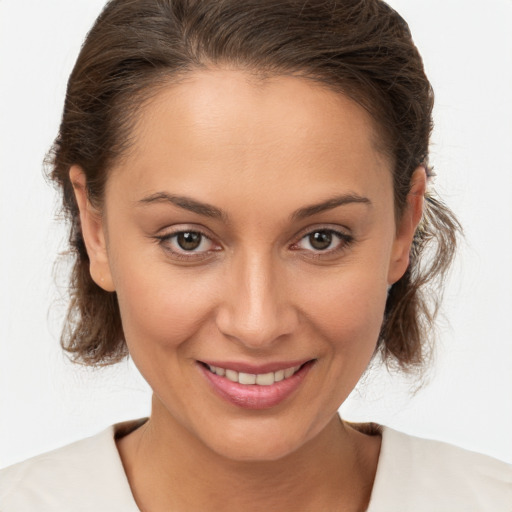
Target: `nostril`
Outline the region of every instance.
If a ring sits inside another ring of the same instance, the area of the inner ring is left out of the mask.
[[[223,335],[249,348],[265,348],[277,343],[294,332],[298,323],[295,312],[291,310],[285,311],[281,308],[274,306],[270,308],[251,308],[243,305],[238,308],[227,308],[218,312],[216,320],[217,327]]]

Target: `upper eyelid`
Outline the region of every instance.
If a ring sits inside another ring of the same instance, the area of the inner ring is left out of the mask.
[[[201,230],[195,229],[179,229],[172,232],[158,234],[152,237],[158,244],[171,258],[183,261],[181,262],[197,263],[207,259],[212,256],[212,254],[219,250],[215,247],[220,247],[211,237],[205,234]],[[184,232],[194,232],[198,233],[207,239],[214,247],[198,252],[194,250],[190,251],[173,247],[170,247],[170,239],[171,239]]]
[[[309,230],[297,237],[296,241],[292,243],[291,247],[296,246],[308,236],[316,232],[323,231],[327,231],[332,233],[339,239],[339,243],[335,248],[324,250],[320,250],[300,249],[303,251],[308,253],[317,258],[328,257],[342,251],[352,244],[354,240],[353,235],[341,232],[341,230],[332,228],[319,228]]]
[[[161,240],[165,240],[172,239],[176,237],[181,233],[197,233],[199,234],[206,239],[211,243],[215,245],[217,243],[211,238],[213,237],[209,236],[201,231],[197,230],[178,230],[178,231],[167,233],[168,234],[157,235],[157,238]]]
[[[351,230],[343,226],[329,224],[326,225],[309,226],[299,231],[295,236],[296,242],[311,234],[320,231],[326,231],[331,232],[342,237],[353,237]]]
[[[159,239],[169,239],[176,236],[181,233],[190,232],[197,232],[218,246],[224,246],[221,242],[218,241],[217,237],[201,226],[190,224],[191,225],[170,226],[163,228],[154,236]],[[314,226],[308,226],[300,230],[292,239],[291,245],[295,245],[307,236],[319,231],[326,231],[331,232],[342,239],[346,241],[353,238],[353,236],[348,228],[344,226],[328,224],[321,224]]]
[[[184,227],[178,227],[174,228],[170,226],[163,228],[157,232],[156,236],[160,238],[170,238],[177,235],[181,233],[191,232],[198,233],[212,241],[215,237],[207,230],[199,226],[189,225]]]
[[[216,241],[216,237],[212,236],[207,230],[200,226],[189,224],[191,225],[167,226],[159,230],[155,234],[148,236],[162,244],[166,241],[176,237],[181,233],[188,233],[186,232],[199,233],[203,237],[210,241],[213,244],[219,246],[219,242]],[[170,251],[178,253],[180,251]],[[190,255],[194,254],[191,250]]]

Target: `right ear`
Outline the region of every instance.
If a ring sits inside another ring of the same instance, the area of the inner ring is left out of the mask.
[[[86,177],[81,167],[75,165],[70,168],[69,175],[74,191],[80,215],[81,231],[85,244],[90,263],[90,273],[92,278],[95,283],[106,291],[111,292],[115,291],[109,263],[103,218],[100,212],[95,208],[91,204],[88,197],[86,183]]]

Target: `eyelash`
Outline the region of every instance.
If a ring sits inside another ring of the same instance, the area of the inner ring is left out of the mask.
[[[327,258],[335,256],[348,249],[348,248],[354,241],[354,237],[332,228],[321,228],[314,229],[308,229],[308,231],[302,234],[297,242],[292,245],[293,250],[302,250],[294,248],[300,243],[316,233],[327,233],[338,239],[338,244],[334,249],[318,250],[305,250],[310,253],[307,257],[317,259]]]
[[[193,229],[182,229],[169,233],[158,235],[154,237],[157,242],[164,250],[172,255],[172,257],[183,261],[200,261],[209,257],[211,253],[219,251],[221,249],[213,249],[201,252],[187,251],[183,249],[179,250],[171,249],[169,245],[173,239],[177,239],[180,234],[196,234],[202,237],[200,244],[202,244],[205,238],[213,244],[211,237],[199,229],[195,228]]]
[[[208,258],[212,252],[216,252],[222,250],[221,248],[207,250],[202,252],[186,251],[185,249],[175,250],[169,247],[171,240],[175,239],[181,234],[186,233],[200,235],[202,238],[199,244],[203,244],[204,239],[215,245],[210,236],[199,229],[195,228],[193,229],[180,229],[180,230],[153,237],[161,247],[175,258],[184,261],[199,261]],[[302,251],[297,246],[304,240],[316,233],[326,233],[338,239],[338,244],[334,249],[318,250],[305,250],[306,253],[311,253],[306,257],[317,259],[334,256],[347,249],[353,243],[354,239],[351,235],[341,232],[331,228],[319,228],[310,230],[300,235],[297,242],[293,243],[290,248],[295,251]]]

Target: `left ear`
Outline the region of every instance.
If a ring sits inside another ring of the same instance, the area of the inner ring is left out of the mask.
[[[422,217],[425,192],[427,180],[425,167],[419,166],[414,172],[411,178],[411,186],[407,198],[407,202],[401,217],[398,222],[396,230],[396,235],[393,245],[388,275],[388,283],[393,284],[399,280],[405,273],[409,265],[410,249],[416,229]]]
[[[102,216],[91,204],[88,198],[86,187],[86,179],[85,174],[79,166],[74,165],[70,167],[69,175],[74,191],[76,200],[79,210],[81,231],[89,259],[89,269],[91,277],[95,283],[106,291],[111,292],[115,291],[115,287],[113,281],[110,269]]]

